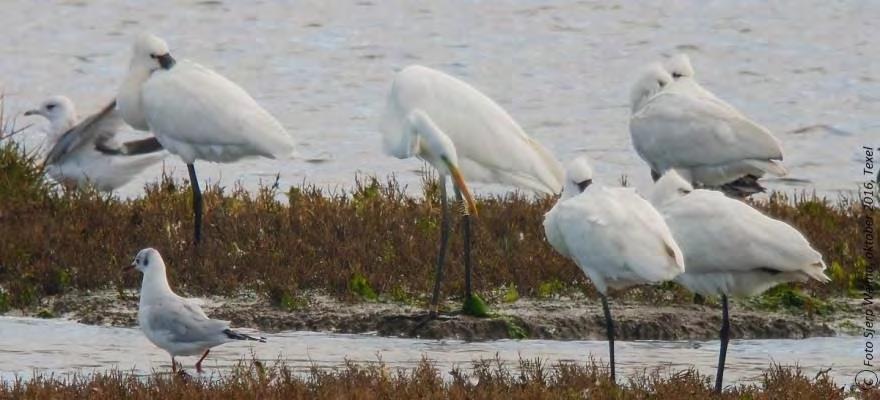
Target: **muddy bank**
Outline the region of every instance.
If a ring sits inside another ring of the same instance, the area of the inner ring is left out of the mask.
[[[325,295],[312,293],[305,297],[297,311],[280,310],[252,293],[229,298],[212,297],[199,300],[207,313],[214,318],[230,320],[234,326],[248,327],[271,333],[290,330],[302,330],[347,333],[373,333],[385,336],[482,340],[520,338],[571,340],[578,339],[605,339],[605,326],[600,303],[596,300],[563,298],[550,300],[520,299],[513,303],[492,305],[494,316],[487,318],[476,318],[455,313],[445,314],[435,320],[426,322],[424,309],[416,306],[376,302],[345,303]],[[716,338],[720,323],[720,308],[704,305],[654,306],[639,303],[618,301],[612,304],[618,339],[623,340],[703,340]],[[744,303],[734,302],[731,307],[732,337],[747,339],[800,338],[850,333],[857,310],[844,300],[839,300],[839,311],[832,317],[809,316],[749,309]],[[15,311],[9,314],[67,318],[87,324],[119,326],[136,326],[137,293],[106,291],[63,295],[45,300],[41,310]],[[455,309],[455,303],[447,303],[448,309]]]

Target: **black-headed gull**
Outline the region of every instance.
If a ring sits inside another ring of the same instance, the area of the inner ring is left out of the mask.
[[[44,161],[45,170],[54,180],[68,187],[91,185],[102,191],[111,191],[124,185],[145,169],[161,161],[167,153],[161,152],[161,148],[154,148],[149,151],[141,151],[142,155],[109,155],[107,150],[119,151],[121,145],[116,140],[116,135],[129,129],[115,109],[115,101],[97,113],[80,121],[77,116],[75,105],[69,98],[60,95],[51,97],[41,103],[38,108],[26,111],[24,115],[41,115],[50,121],[46,139],[51,146]],[[129,145],[139,144],[137,140]]]
[[[183,298],[174,293],[170,287],[166,275],[166,266],[159,252],[152,248],[146,248],[139,252],[130,266],[144,273],[139,301],[138,320],[141,329],[149,340],[158,347],[168,352],[172,359],[172,371],[177,372],[175,356],[202,356],[195,365],[197,372],[202,372],[201,364],[212,348],[231,341],[244,340],[266,342],[265,337],[256,337],[231,330],[228,321],[209,319],[199,305],[191,299]]]

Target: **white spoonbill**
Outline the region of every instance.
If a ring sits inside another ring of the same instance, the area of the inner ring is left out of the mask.
[[[634,148],[643,160],[648,163],[652,171],[652,176],[656,181],[667,169],[674,168],[682,172],[696,184],[708,187],[721,187],[748,176],[759,177],[766,173],[781,176],[787,173],[781,162],[783,155],[780,143],[766,128],[750,120],[728,104],[722,101],[696,83],[692,76],[693,71],[686,57],[673,58],[672,73],[680,77],[644,102],[636,103],[637,98],[631,96],[632,112],[629,125]],[[645,92],[644,84],[650,84],[657,71],[651,68],[636,84],[631,93]],[[744,180],[741,194],[748,194],[763,190],[754,178]],[[737,185],[732,185],[730,189],[738,189]]]
[[[630,188],[614,188],[598,187],[592,184],[592,170],[586,159],[578,158],[568,164],[562,196],[553,208],[545,215],[544,224],[545,233],[550,244],[561,254],[573,260],[589,278],[600,293],[606,324],[612,381],[615,379],[614,344],[614,328],[607,297],[608,289],[623,289],[630,286],[671,280],[683,272],[686,265],[681,252],[663,218],[653,206]]]
[[[56,181],[68,187],[91,185],[102,191],[111,191],[124,185],[146,168],[161,161],[166,155],[159,146],[150,146],[151,139],[129,142],[128,147],[135,148],[142,144],[148,144],[138,152],[144,155],[107,155],[105,151],[119,150],[121,146],[116,140],[116,135],[126,130],[127,126],[115,108],[115,101],[110,104],[97,113],[80,121],[77,116],[74,103],[67,97],[58,95],[50,97],[41,103],[38,108],[26,111],[24,115],[39,115],[49,120],[50,125],[46,136],[51,147],[44,161],[46,172]]]
[[[790,225],[766,216],[743,202],[725,196],[720,192],[695,189],[673,170],[669,170],[656,184],[651,195],[651,201],[661,212],[683,252],[687,270],[675,280],[700,295],[720,295],[722,302],[722,324],[720,332],[721,344],[715,386],[717,392],[721,392],[729,333],[728,296],[754,296],[782,282],[806,281],[811,278],[824,283],[831,280],[824,274],[825,266],[821,254],[812,248],[803,235]]]
[[[117,97],[120,112],[127,123],[138,129],[150,130],[165,149],[181,158],[187,165],[193,191],[194,227],[195,244],[199,244],[201,236],[202,198],[194,165],[195,160],[226,163],[253,156],[276,158],[290,156],[294,148],[293,140],[280,123],[239,86],[209,69],[189,61],[176,62],[163,39],[145,33],[135,40],[130,68]]]
[[[230,327],[228,321],[217,320],[208,318],[202,309],[193,300],[180,297],[172,291],[167,280],[165,263],[159,252],[152,248],[145,248],[137,254],[130,268],[138,270],[143,273],[143,278],[139,301],[138,320],[141,329],[150,342],[169,353],[172,358],[172,371],[177,372],[175,356],[202,356],[195,365],[197,372],[202,373],[201,363],[207,356],[211,348],[234,340],[244,340],[266,342],[265,338],[252,336],[234,331]]]
[[[437,317],[440,285],[447,247],[450,223],[447,202],[446,177],[451,176],[458,201],[463,197],[467,207],[463,220],[465,248],[464,258],[466,274],[465,313],[472,308],[467,305],[474,300],[471,283],[470,236],[470,214],[476,215],[476,206],[465,181],[508,184],[534,191],[550,194],[557,193],[561,188],[562,168],[548,150],[527,135],[508,113],[492,100],[468,84],[444,73],[426,67],[414,65],[405,68],[395,76],[380,125],[385,153],[403,159],[416,156],[430,163],[439,172],[439,184],[442,207],[442,224],[440,245],[429,317]]]

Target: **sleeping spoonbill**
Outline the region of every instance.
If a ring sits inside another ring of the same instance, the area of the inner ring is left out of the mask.
[[[138,129],[151,130],[162,147],[181,158],[187,166],[193,191],[194,229],[194,240],[197,245],[201,238],[202,198],[194,165],[195,160],[226,163],[253,156],[276,158],[289,156],[294,150],[294,141],[280,123],[239,86],[211,70],[187,60],[178,62],[172,57],[165,41],[153,35],[145,34],[135,39],[129,71],[121,87],[117,98],[120,112],[127,123]]]
[[[143,275],[138,312],[138,321],[141,329],[150,342],[169,353],[172,358],[172,371],[177,373],[176,356],[185,356],[202,355],[195,365],[197,372],[203,372],[201,365],[212,347],[237,340],[257,341],[265,344],[266,338],[256,337],[234,331],[230,327],[228,321],[217,320],[208,318],[200,306],[191,299],[180,297],[172,291],[167,280],[165,263],[159,252],[151,247],[139,251],[129,269],[138,269]]]
[[[614,342],[614,328],[607,297],[608,289],[623,289],[630,286],[671,280],[683,272],[686,265],[681,252],[663,218],[653,206],[630,188],[614,188],[598,187],[592,184],[592,170],[586,158],[577,158],[567,166],[564,188],[561,197],[553,208],[545,215],[544,228],[549,243],[561,254],[573,260],[590,279],[600,294],[606,323],[609,351],[611,378],[615,381]]]
[[[442,212],[440,247],[435,273],[435,279],[429,318],[435,318],[438,312],[439,294],[448,242],[450,225],[446,189],[446,177],[451,176],[457,200],[467,203],[462,222],[464,230],[465,296],[465,313],[474,300],[471,281],[472,268],[470,259],[471,235],[470,215],[477,215],[476,205],[465,181],[508,184],[547,194],[557,193],[561,188],[562,168],[548,150],[525,134],[521,127],[495,102],[468,84],[444,73],[422,66],[409,66],[398,73],[394,79],[380,127],[385,153],[403,159],[415,156],[426,161],[438,170]]]
[[[115,101],[110,104],[97,113],[80,121],[77,116],[75,105],[70,99],[64,96],[52,96],[41,103],[39,107],[25,112],[24,116],[39,115],[49,120],[50,124],[47,134],[48,141],[52,146],[43,163],[48,174],[56,181],[68,187],[92,185],[99,190],[109,192],[124,185],[146,168],[161,161],[166,155],[159,146],[146,147],[137,155],[129,156],[104,154],[106,150],[120,149],[121,145],[115,139],[117,134],[126,130],[127,126],[115,108]],[[140,143],[150,143],[150,138],[143,141],[134,141],[129,143],[129,147],[135,147]]]
[[[831,280],[824,274],[825,266],[821,254],[812,248],[804,236],[790,225],[766,216],[743,202],[729,198],[717,191],[695,189],[673,169],[656,182],[651,195],[651,202],[660,210],[684,254],[686,271],[675,280],[697,294],[705,295],[720,295],[722,303],[722,324],[720,332],[720,352],[714,391],[721,392],[723,375],[730,332],[728,296],[754,296],[778,284],[786,282],[802,282],[812,279],[825,283]]]
[[[779,176],[785,175],[788,171],[780,164],[783,157],[781,144],[767,129],[748,119],[744,115],[697,84],[692,77],[693,71],[686,57],[677,57],[671,62],[672,74],[667,71],[664,80],[674,74],[679,77],[648,98],[631,96],[632,112],[629,125],[633,145],[640,157],[650,165],[655,182],[667,169],[674,168],[680,170],[696,184],[708,187],[721,187],[743,178],[742,185],[730,185],[731,190],[741,189],[741,196],[763,190],[753,177],[759,177],[767,173]],[[649,92],[654,88],[653,79],[657,73],[656,67],[652,67],[637,82],[631,93]]]

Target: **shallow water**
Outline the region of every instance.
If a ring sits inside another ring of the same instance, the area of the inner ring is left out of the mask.
[[[520,358],[531,359],[539,358],[550,364],[560,361],[586,362],[590,355],[607,361],[607,344],[602,341],[509,340],[474,342],[388,338],[369,335],[332,334],[309,332],[286,332],[269,335],[267,344],[236,342],[214,348],[205,364],[209,371],[223,371],[253,353],[257,358],[271,362],[279,358],[298,371],[306,372],[313,365],[324,368],[341,367],[347,359],[356,362],[376,362],[380,359],[390,367],[415,367],[423,357],[435,362],[440,370],[447,371],[454,366],[469,370],[472,360],[500,358],[510,367],[516,367]],[[62,375],[78,372],[85,373],[117,368],[137,374],[146,374],[153,370],[166,371],[171,367],[168,355],[155,347],[136,328],[117,328],[83,325],[71,321],[0,317],[0,332],[4,333],[0,347],[0,379],[10,379],[16,376],[29,377],[35,372]],[[731,340],[725,376],[726,382],[754,382],[772,361],[786,366],[798,364],[809,377],[823,369],[832,368],[830,373],[839,384],[848,384],[861,369],[863,342],[857,336],[795,340]],[[718,347],[718,341],[639,341],[617,343],[616,354],[620,371],[629,374],[646,369],[662,368],[664,372],[677,371],[694,366],[703,373],[714,376]],[[186,368],[192,370],[196,357],[180,357]]]
[[[816,0],[771,2],[681,1],[660,6],[618,5],[586,1],[444,1],[440,2],[374,1],[255,2],[158,0],[149,2],[105,0],[5,1],[0,21],[15,38],[4,42],[0,74],[9,112],[23,112],[50,94],[68,94],[88,113],[112,98],[127,68],[131,38],[145,29],[165,37],[178,57],[198,60],[237,81],[281,120],[300,142],[298,159],[282,161],[252,160],[233,165],[198,165],[201,177],[229,186],[239,179],[248,187],[270,182],[280,172],[282,187],[306,181],[333,188],[351,185],[355,172],[385,176],[396,172],[399,181],[418,189],[420,161],[391,159],[381,153],[378,120],[393,73],[408,64],[418,63],[438,68],[467,80],[498,101],[534,136],[564,160],[583,153],[595,158],[598,176],[610,184],[626,173],[634,186],[645,187],[649,181],[647,169],[631,148],[627,126],[629,85],[643,64],[680,50],[690,53],[700,80],[709,88],[776,133],[784,145],[790,176],[770,183],[771,188],[789,191],[807,189],[834,197],[839,190],[852,190],[861,178],[858,148],[866,144],[878,145],[880,102],[880,50],[874,37],[880,4],[871,1],[829,2]],[[122,195],[138,195],[144,180],[153,180],[160,171],[158,166],[121,190]],[[167,159],[176,176],[184,177],[187,171],[177,159]],[[496,191],[500,188],[475,184],[477,191]],[[39,142],[42,135],[30,134],[31,146]]]

